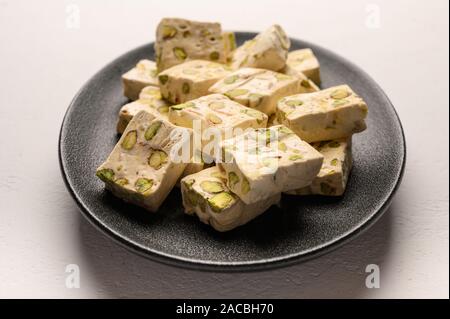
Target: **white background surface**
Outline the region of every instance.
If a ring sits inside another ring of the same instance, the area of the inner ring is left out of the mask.
[[[0,297],[201,297],[354,297],[358,298],[449,297],[449,215],[449,181],[448,138],[449,134],[448,47],[448,0],[413,1],[409,0],[299,1],[289,0],[229,1],[224,3],[216,1],[16,1],[0,0],[0,126],[4,132],[0,137]],[[280,23],[291,36],[314,42],[341,54],[366,70],[384,89],[395,105],[405,128],[408,150],[408,160],[404,179],[389,211],[372,229],[351,243],[329,254],[303,264],[277,270],[250,274],[218,274],[183,270],[159,264],[134,255],[101,234],[83,219],[63,184],[57,160],[57,142],[60,125],[67,106],[82,84],[110,60],[135,47],[153,40],[156,23],[164,16],[172,16],[221,21],[225,29],[260,31],[272,23]],[[381,267],[381,289],[365,288],[365,266],[374,263]],[[67,264],[79,264],[81,275],[81,289],[67,289],[65,283]],[[80,10],[80,29],[71,29],[66,27],[66,5],[75,3]],[[380,11],[380,28],[367,28],[367,4],[376,4]]]

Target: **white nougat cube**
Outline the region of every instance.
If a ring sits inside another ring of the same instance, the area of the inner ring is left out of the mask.
[[[222,63],[226,63],[229,52],[227,52],[226,45],[228,46],[223,39],[221,27],[219,23],[200,22],[183,19],[173,18],[165,18],[158,24],[156,35],[155,49],[157,65],[159,72],[163,71],[171,67],[190,60],[207,60]]]
[[[274,25],[263,32],[259,34],[253,39],[246,42],[234,51],[231,63],[231,68],[236,69],[247,67],[259,68],[278,71],[284,68],[286,64],[287,56],[290,45],[290,41],[283,29],[278,25]]]
[[[341,196],[345,191],[348,179],[352,166],[351,136],[350,138],[314,143],[311,145],[325,157],[321,169],[317,176],[309,186],[295,190],[286,192],[287,194],[296,195],[307,195],[312,194],[330,196]]]
[[[316,85],[320,85],[321,81],[320,72],[320,65],[318,60],[311,49],[307,48],[293,51],[288,53],[287,61],[286,65],[288,74],[292,75],[296,73],[304,74],[307,78],[311,79]]]
[[[230,191],[226,184],[226,178],[223,172],[216,166],[215,166],[183,178],[181,182],[181,188],[184,208],[186,213],[190,215],[196,214],[202,222],[210,225],[215,229],[222,232],[230,230],[247,223],[267,210],[270,206],[278,204],[280,197],[279,193],[252,204],[246,204]]]
[[[279,193],[304,187],[310,184],[317,175],[323,162],[323,156],[309,144],[303,141],[290,130],[283,125],[279,125],[264,129],[257,129],[234,138],[223,141],[221,145],[223,155],[222,162],[218,163],[219,167],[227,173],[227,187],[247,204],[251,204]]]
[[[277,122],[288,127],[296,133],[299,137],[307,142],[311,142],[324,141],[348,137],[355,133],[361,132],[366,129],[365,119],[367,115],[368,109],[364,100],[360,97],[347,85],[341,85],[317,92],[304,94],[300,94],[286,97],[280,100],[277,106]]]
[[[133,117],[120,139],[105,162],[97,170],[96,175],[104,182],[106,187],[116,196],[128,202],[135,204],[153,212],[158,209],[183,172],[192,154],[187,154],[187,161],[175,157],[181,146],[191,142],[192,131],[188,129],[177,127],[165,120],[157,119],[151,114],[145,111],[141,111]]]
[[[174,104],[182,103],[207,95],[210,87],[217,82],[230,74],[230,69],[226,65],[208,61],[200,60],[194,60],[174,66],[160,73],[158,77],[162,96],[168,101]]]
[[[157,70],[156,63],[152,61],[148,60],[140,60],[134,68],[122,75],[122,80],[124,95],[131,100],[135,100],[139,98],[139,95],[142,89],[148,86],[158,87]]]

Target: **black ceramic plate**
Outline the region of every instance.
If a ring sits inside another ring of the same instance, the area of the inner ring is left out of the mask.
[[[380,88],[367,74],[351,63],[329,51],[313,44],[292,39],[292,49],[312,48],[320,62],[324,88],[345,83],[349,84],[369,104],[368,129],[354,137],[354,165],[345,195],[341,198],[283,196],[281,207],[272,209],[248,224],[226,233],[219,233],[190,216],[184,215],[179,190],[175,188],[157,213],[153,214],[123,202],[104,190],[103,184],[95,175],[95,170],[106,158],[118,139],[115,131],[118,111],[127,101],[122,95],[121,74],[133,67],[137,61],[144,58],[153,59],[153,44],[149,44],[130,51],[109,64],[88,81],[74,99],[66,113],[60,133],[59,150],[61,168],[67,187],[83,213],[94,225],[130,249],[152,259],[171,264],[198,269],[217,270],[259,270],[294,263],[325,253],[346,242],[370,227],[387,209],[400,182],[404,168],[406,155],[405,142],[401,124],[392,104]],[[237,32],[238,43],[251,38],[256,34]]]

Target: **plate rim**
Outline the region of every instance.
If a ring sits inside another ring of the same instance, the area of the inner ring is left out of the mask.
[[[77,100],[81,93],[90,86],[91,82],[105,70],[133,52],[141,50],[154,42],[143,44],[120,55],[104,66],[88,79],[77,92],[71,101],[64,115],[58,137],[58,157],[60,169],[66,188],[85,218],[96,228],[122,246],[135,253],[148,259],[168,265],[193,270],[219,272],[246,272],[261,271],[293,265],[313,259],[335,250],[353,240],[372,227],[388,209],[402,181],[405,171],[407,156],[407,147],[404,129],[396,109],[387,95],[370,75],[354,63],[328,49],[310,42],[290,37],[291,40],[300,41],[307,46],[312,46],[332,56],[338,61],[342,61],[371,82],[374,88],[385,97],[394,114],[400,130],[403,152],[401,167],[393,188],[378,210],[368,219],[349,231],[323,245],[298,253],[253,261],[224,262],[220,261],[207,261],[167,254],[141,245],[131,240],[126,239],[117,232],[103,224],[85,205],[74,189],[69,179],[63,153],[64,137],[67,132],[67,122]],[[256,35],[256,32],[235,31],[235,34],[243,36]]]

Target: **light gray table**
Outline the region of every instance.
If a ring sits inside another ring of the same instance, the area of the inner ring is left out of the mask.
[[[3,132],[0,137],[0,297],[300,297],[355,297],[360,298],[449,297],[449,188],[449,149],[448,0],[418,1],[403,0],[391,1],[297,1],[279,0],[241,1],[228,0],[224,7],[208,0],[196,1],[14,1],[0,0],[0,88],[0,126]],[[57,160],[57,139],[64,112],[75,93],[90,76],[115,57],[139,45],[152,41],[158,20],[165,15],[221,21],[225,29],[246,30],[261,30],[273,23],[280,23],[291,36],[314,42],[347,57],[367,71],[381,85],[392,100],[403,122],[408,145],[408,160],[404,179],[390,210],[372,229],[346,246],[320,258],[299,265],[267,272],[244,274],[204,273],[173,268],[143,259],[118,246],[83,220],[62,181]],[[365,284],[367,264],[377,264],[380,268],[380,289],[368,289]],[[80,288],[66,288],[67,264],[77,264],[80,271]]]

